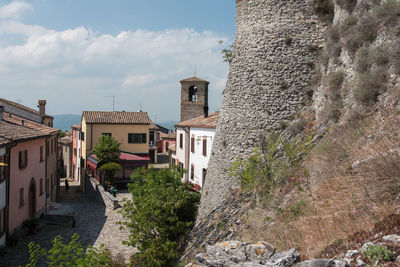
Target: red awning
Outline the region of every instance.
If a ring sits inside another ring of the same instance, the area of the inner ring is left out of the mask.
[[[146,156],[143,157],[132,154],[121,152],[120,156],[120,160],[135,161],[149,161],[150,159],[150,157]]]
[[[87,160],[87,166],[91,168],[92,170],[96,171],[97,167],[97,164],[94,163],[89,160]]]

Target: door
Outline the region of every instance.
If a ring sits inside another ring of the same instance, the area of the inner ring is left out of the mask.
[[[36,210],[36,188],[35,181],[32,179],[29,186],[28,199],[29,217],[34,217]]]

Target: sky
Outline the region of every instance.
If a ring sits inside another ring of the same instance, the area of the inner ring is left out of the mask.
[[[219,109],[222,99],[222,92],[225,86],[229,65],[222,60],[221,50],[233,42],[235,33],[235,1],[231,0],[107,0],[52,0],[8,1],[0,0],[0,97],[36,108],[38,98],[47,100],[46,113],[51,115],[62,114],[80,114],[85,110],[113,111],[113,95],[115,100],[115,110],[136,111],[140,109],[148,112],[153,121],[179,120],[180,96],[180,80],[196,75],[210,82],[209,89],[209,106],[211,112]],[[219,44],[219,40],[223,40],[223,44]]]

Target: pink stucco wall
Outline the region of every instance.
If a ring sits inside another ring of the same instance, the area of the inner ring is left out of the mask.
[[[160,153],[164,153],[168,152],[166,146],[167,141],[168,143],[169,148],[170,146],[175,144],[176,140],[171,138],[163,138],[162,141],[162,152]]]
[[[44,154],[43,160],[45,157],[45,138],[39,139],[25,142],[21,142],[11,149],[10,158],[10,186],[9,217],[9,232],[11,233],[19,227],[23,222],[25,220],[29,218],[29,200],[28,196],[30,183],[33,178],[36,185],[36,205],[35,214],[43,211],[45,203],[45,161],[40,161],[40,146],[43,146]],[[21,170],[19,167],[19,152],[19,151],[28,150],[28,157],[27,166]],[[20,207],[20,188],[24,188],[24,205]],[[43,193],[40,192],[40,179],[43,179]]]

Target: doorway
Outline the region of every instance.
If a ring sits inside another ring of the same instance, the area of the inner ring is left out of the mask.
[[[29,186],[28,199],[29,216],[30,218],[34,217],[36,210],[36,185],[34,180],[32,177],[32,179]]]

